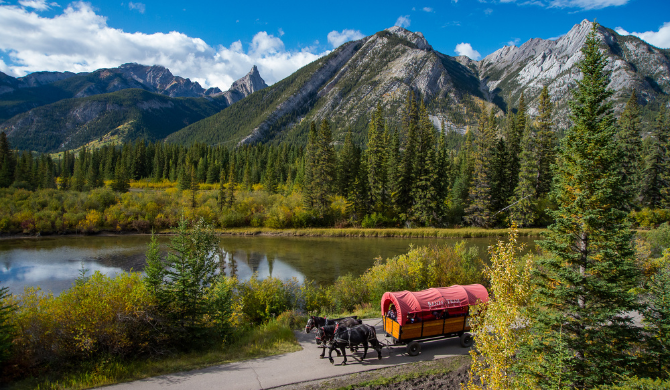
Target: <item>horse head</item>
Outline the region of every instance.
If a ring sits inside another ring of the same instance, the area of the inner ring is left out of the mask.
[[[312,329],[316,326],[314,316],[311,316],[308,320],[308,321],[305,327],[305,333],[310,333]]]

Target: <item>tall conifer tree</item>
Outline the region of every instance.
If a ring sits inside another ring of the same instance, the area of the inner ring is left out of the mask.
[[[554,131],[552,129],[552,105],[547,86],[544,86],[539,98],[537,124],[538,130],[536,156],[537,169],[536,190],[537,197],[542,197],[550,192],[552,180],[552,166],[555,162],[555,147],[556,139]]]
[[[533,133],[530,126],[527,122],[522,141],[522,150],[520,158],[520,165],[519,180],[513,196],[510,202],[510,213],[511,219],[518,227],[526,227],[532,225],[536,218],[535,212],[536,194],[536,182],[538,169],[535,150],[536,146],[533,137]]]
[[[668,151],[669,153],[670,131],[666,117],[666,108],[662,106],[658,114],[651,133],[649,151],[645,160],[645,169],[643,175],[643,204],[648,207],[653,208],[660,208],[668,204],[668,197],[667,188],[670,183],[668,175],[668,170],[670,169]]]
[[[636,339],[637,333],[629,313],[637,309],[636,296],[629,291],[637,284],[637,271],[634,263],[633,236],[627,221],[627,213],[619,208],[627,202],[620,173],[621,154],[616,142],[616,126],[610,99],[612,91],[607,89],[610,79],[606,70],[607,58],[599,51],[598,26],[595,22],[582,49],[584,58],[578,65],[583,75],[570,102],[572,126],[567,131],[559,152],[553,195],[559,208],[552,213],[555,220],[542,244],[549,254],[539,262],[541,280],[536,301],[542,310],[537,310],[536,351],[552,357],[561,344],[574,358],[567,361],[562,374],[564,387],[590,388],[610,381],[618,375],[630,374],[635,359],[631,342]],[[538,374],[541,388],[555,385],[554,379]]]
[[[492,206],[491,191],[491,166],[495,137],[487,111],[482,106],[482,112],[479,120],[478,133],[475,141],[476,147],[474,162],[473,182],[469,192],[469,198],[470,204],[465,211],[466,215],[466,221],[473,226],[484,227],[490,227],[492,221],[491,204]]]

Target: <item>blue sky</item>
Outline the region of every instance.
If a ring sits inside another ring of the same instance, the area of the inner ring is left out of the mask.
[[[460,0],[408,2],[308,2],[286,5],[281,2],[229,2],[154,0],[69,2],[58,0],[0,0],[0,71],[16,76],[40,70],[63,71],[86,71],[133,62],[165,65],[178,75],[191,78],[206,86],[218,86],[225,89],[236,79],[244,75],[255,63],[270,85],[348,40],[370,35],[393,25],[401,25],[412,31],[421,31],[436,50],[449,55],[465,54],[477,60],[508,44],[519,45],[531,38],[555,38],[569,31],[571,27],[584,19],[596,19],[603,25],[627,33],[632,33],[659,47],[670,48],[670,0]]]

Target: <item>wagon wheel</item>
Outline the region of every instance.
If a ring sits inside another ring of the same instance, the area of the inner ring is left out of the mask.
[[[406,350],[407,354],[411,356],[418,356],[421,350],[421,346],[418,342],[414,341],[412,341],[407,345]]]
[[[460,337],[460,343],[462,347],[467,348],[471,347],[474,343],[474,339],[471,333],[465,332]]]

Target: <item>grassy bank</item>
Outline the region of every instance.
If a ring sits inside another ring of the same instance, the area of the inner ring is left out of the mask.
[[[10,384],[5,388],[18,390],[29,389],[84,389],[141,379],[176,372],[198,369],[210,366],[264,357],[297,351],[301,348],[289,326],[272,321],[264,325],[257,327],[242,334],[228,346],[216,346],[211,349],[178,354],[159,359],[120,360],[111,358],[107,359],[103,358],[80,365],[77,369],[64,372],[57,376],[53,375],[22,380]]]
[[[294,229],[283,229],[261,228],[244,227],[240,228],[218,229],[216,234],[231,235],[270,235],[285,236],[308,237],[386,237],[409,238],[466,238],[489,237],[507,237],[509,230],[505,229],[463,228],[413,228],[409,229],[389,228],[316,228]],[[519,236],[538,236],[547,229],[539,228],[528,228],[524,229],[519,229]]]

